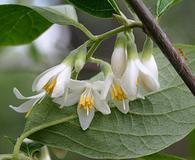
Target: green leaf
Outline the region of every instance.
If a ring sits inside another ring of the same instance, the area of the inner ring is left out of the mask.
[[[153,155],[152,155],[140,158],[137,160],[183,160],[185,159],[181,158],[175,156],[162,154],[155,154]]]
[[[35,107],[31,115],[27,120],[24,132],[21,137],[20,140],[26,137],[29,137],[41,143],[73,152],[75,152],[87,157],[99,159],[124,159],[141,157],[158,152],[183,138],[192,131],[195,125],[195,99],[173,68],[164,56],[159,50],[155,50],[155,56],[159,68],[161,89],[159,91],[150,93],[145,98],[145,100],[140,99],[130,102],[130,112],[126,115],[119,112],[116,108],[112,108],[112,114],[105,116],[98,112],[97,112],[89,129],[85,131],[81,129],[76,112],[76,106],[67,107],[63,109],[59,109],[57,104],[52,103],[51,99],[47,98]],[[178,45],[177,47],[181,48],[189,59],[189,63],[191,68],[195,69],[195,46]]]
[[[115,13],[116,13],[114,8],[112,6],[108,1],[109,0],[67,0],[77,7],[82,10],[94,16],[95,16],[103,18],[111,18],[114,12]]]
[[[156,12],[156,16],[159,17],[163,14],[166,12],[164,11],[166,11],[171,7],[177,2],[181,0],[159,0],[157,1]]]
[[[115,0],[107,0],[111,5],[115,11],[119,14],[121,13],[120,9],[118,5]]]
[[[24,6],[20,5],[0,5],[0,14],[2,15],[0,18],[0,46],[9,45],[16,45],[29,43],[36,39],[39,36],[50,27],[54,23],[62,25],[72,25],[80,29],[85,32],[88,36],[91,36],[91,34],[82,24],[78,23],[75,9],[70,5],[55,6],[47,7]]]

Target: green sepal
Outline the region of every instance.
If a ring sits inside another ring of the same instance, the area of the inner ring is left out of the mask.
[[[141,58],[145,60],[149,59],[153,53],[153,43],[152,39],[148,36],[147,36],[145,41],[143,49]]]
[[[127,53],[128,59],[134,59],[138,57],[137,46],[136,47],[134,36],[132,30],[128,35],[127,49]]]
[[[125,48],[126,47],[126,43],[127,41],[126,37],[124,33],[119,33],[117,36],[117,38],[115,42],[115,48]]]

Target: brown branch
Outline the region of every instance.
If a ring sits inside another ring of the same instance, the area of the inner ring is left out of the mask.
[[[163,31],[158,24],[156,20],[149,10],[142,1],[143,0],[126,0],[127,2],[133,9],[139,18],[142,22],[144,26],[145,30],[146,33],[149,34],[159,47],[164,54],[168,59],[177,72],[191,91],[194,96],[195,96],[195,78],[190,70],[186,64],[185,64],[180,56],[175,49],[165,33]]]

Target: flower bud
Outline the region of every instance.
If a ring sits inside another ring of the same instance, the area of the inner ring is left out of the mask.
[[[86,61],[87,50],[86,46],[79,48],[77,53],[76,53],[75,68],[76,72],[80,72],[84,66]]]
[[[41,148],[41,155],[40,160],[51,160],[51,159],[47,146],[45,146]]]
[[[64,59],[62,63],[72,68],[73,64],[75,60],[75,52],[74,54],[75,51],[74,50],[70,52],[68,56]]]
[[[153,53],[153,40],[152,42],[151,38],[147,37],[145,42],[142,55],[141,60],[142,64],[148,69],[151,74],[151,76],[147,76],[146,74],[141,74],[142,81],[143,81],[145,88],[150,91],[154,91],[158,89],[159,89],[160,85],[158,79],[158,70],[156,62],[152,53]]]
[[[117,77],[121,77],[125,69],[126,65],[127,58],[126,53],[126,41],[127,41],[125,36],[124,33],[119,33],[121,34],[118,34],[115,44],[114,50],[111,58],[111,65],[113,72]]]

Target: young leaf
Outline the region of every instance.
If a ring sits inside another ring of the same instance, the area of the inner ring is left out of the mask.
[[[182,158],[170,155],[160,154],[155,154],[153,155],[152,155],[140,158],[137,160],[185,160]]]
[[[40,151],[38,150],[43,147],[43,145],[37,142],[32,142],[34,141],[30,142],[23,142],[21,146],[20,151],[21,151],[27,155],[28,156],[32,156],[36,151]],[[16,143],[16,139],[15,139],[11,137],[6,137],[14,146]]]
[[[72,25],[80,29],[86,33],[87,35],[91,36],[91,34],[82,24],[78,23],[75,9],[70,5],[55,6],[47,7],[24,6],[20,5],[0,5],[0,14],[2,15],[0,18],[0,46],[7,45],[16,45],[29,43],[31,42],[39,36],[50,27],[54,23],[62,25]]]
[[[145,100],[140,99],[130,102],[130,112],[125,115],[120,112],[115,108],[112,108],[112,114],[105,116],[100,113],[96,113],[91,125],[86,131],[83,131],[80,126],[76,112],[77,105],[59,109],[57,104],[52,103],[51,99],[44,99],[41,104],[36,105],[32,112],[31,116],[27,119],[26,126],[22,137],[28,137],[44,144],[51,146],[78,153],[87,157],[99,159],[125,159],[141,157],[158,152],[163,149],[180,140],[190,133],[195,124],[195,99],[168,61],[159,50],[155,50],[156,54],[155,56],[159,68],[161,89],[158,91],[150,93],[145,97]],[[182,49],[188,55],[190,67],[195,67],[195,46],[186,46],[180,45],[175,47],[177,47]]]
[[[164,11],[166,11],[171,7],[177,2],[180,0],[159,0],[157,1],[156,12],[156,16],[159,17],[163,14],[166,12]]]
[[[100,17],[103,18],[111,18],[114,12],[115,13],[116,13],[114,8],[113,7],[108,1],[109,0],[67,0],[70,2],[80,9],[94,16]]]

